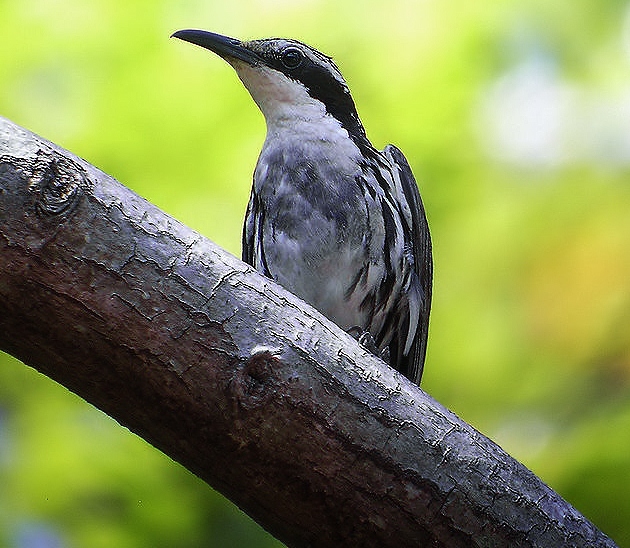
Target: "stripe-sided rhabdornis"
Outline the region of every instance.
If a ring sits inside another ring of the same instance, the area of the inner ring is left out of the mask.
[[[432,286],[432,260],[430,236],[422,201],[408,162],[400,150],[389,144],[382,152],[374,148],[368,139],[345,80],[331,58],[296,40],[268,39],[245,42],[201,30],[183,30],[173,36],[214,51],[232,65],[266,119],[267,135],[257,164],[243,232],[243,260],[299,296],[344,329],[358,335],[361,342],[388,360],[391,366],[419,384],[425,359]]]

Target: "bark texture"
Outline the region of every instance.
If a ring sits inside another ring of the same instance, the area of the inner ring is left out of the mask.
[[[355,341],[308,306],[86,162],[6,120],[0,118],[0,347],[62,384],[119,421],[216,488],[289,546],[434,547],[611,547],[615,544],[528,470],[409,381],[361,348]]]

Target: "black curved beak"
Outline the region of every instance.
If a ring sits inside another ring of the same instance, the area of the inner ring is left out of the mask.
[[[226,60],[229,58],[238,59],[252,65],[256,65],[260,64],[261,60],[257,55],[245,47],[240,40],[207,31],[192,29],[186,29],[175,32],[171,36],[191,43],[212,51]]]

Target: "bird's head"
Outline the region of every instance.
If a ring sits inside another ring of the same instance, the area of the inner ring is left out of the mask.
[[[353,139],[365,139],[365,132],[358,117],[349,89],[339,70],[331,58],[296,40],[274,38],[248,41],[244,41],[205,31],[188,29],[175,32],[173,37],[198,45],[216,53],[233,66],[241,80],[264,115],[268,125],[294,119],[307,120],[328,115],[335,118]]]

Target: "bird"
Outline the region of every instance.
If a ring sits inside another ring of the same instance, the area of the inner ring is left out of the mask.
[[[368,138],[346,81],[332,58],[297,40],[276,38],[243,41],[204,30],[188,29],[176,31],[174,37],[214,52],[232,66],[265,118],[266,136],[256,166],[242,234],[242,260],[301,298],[419,386],[424,367],[432,292],[433,263],[431,238],[424,206],[411,168],[402,152],[394,144],[377,151]]]

